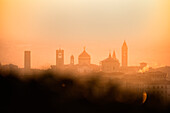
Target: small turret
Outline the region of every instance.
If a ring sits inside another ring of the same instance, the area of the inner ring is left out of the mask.
[[[116,59],[116,55],[114,50],[113,53],[112,58]]]

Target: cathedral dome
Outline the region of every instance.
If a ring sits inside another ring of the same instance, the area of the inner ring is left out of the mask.
[[[90,65],[90,63],[91,59],[89,54],[85,51],[85,47],[84,50],[79,56],[78,59],[79,65]]]
[[[79,56],[79,58],[90,58],[90,56],[85,50],[84,48],[84,50]]]

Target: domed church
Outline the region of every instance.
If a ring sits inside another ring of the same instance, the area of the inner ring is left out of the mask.
[[[78,60],[78,64],[81,65],[90,65],[91,63],[91,57],[90,56],[86,51],[84,46],[84,51],[79,55]]]
[[[77,69],[78,72],[82,73],[86,73],[99,70],[99,67],[97,65],[93,64],[91,64],[91,56],[86,52],[85,47],[84,48],[83,52],[79,55],[78,60],[78,64],[76,65]]]

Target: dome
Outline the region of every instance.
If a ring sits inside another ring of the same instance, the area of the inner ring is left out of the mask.
[[[79,58],[90,58],[90,56],[85,50],[84,48],[84,50],[79,56]]]

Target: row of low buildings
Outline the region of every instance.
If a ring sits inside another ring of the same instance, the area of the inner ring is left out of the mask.
[[[142,94],[140,93],[146,92],[146,93],[158,96],[157,98],[161,99],[162,102],[170,102],[170,82],[168,79],[167,81],[168,74],[163,72],[157,71],[150,71],[148,72],[132,74],[128,74],[126,75],[122,78],[124,81],[125,85],[124,85],[126,89],[131,89],[135,91],[136,92]]]
[[[145,92],[147,95],[147,99],[151,100],[150,99],[151,95],[153,96],[157,96],[155,97],[160,100],[160,102],[166,103],[170,103],[170,81],[167,79],[168,75],[168,74],[163,72],[157,71],[152,71],[152,68],[150,71],[142,73],[124,74],[126,73],[103,73],[102,77],[102,81],[106,80],[106,82],[109,80],[118,85],[120,89],[122,89],[126,91],[131,91],[138,95],[139,96],[143,96],[141,95]]]

